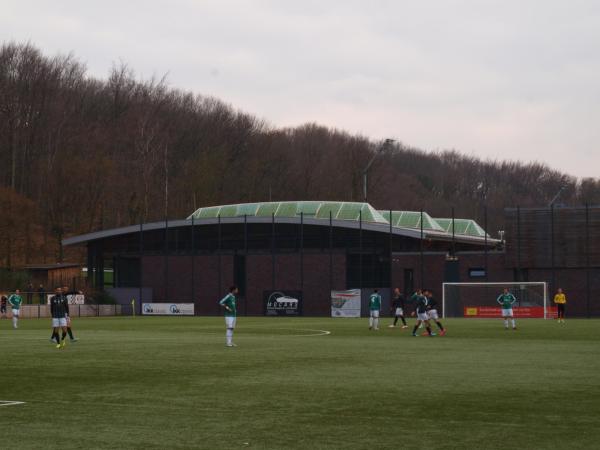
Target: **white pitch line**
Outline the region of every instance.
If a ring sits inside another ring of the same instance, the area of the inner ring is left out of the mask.
[[[3,406],[9,406],[25,404],[25,402],[17,401],[4,401],[0,400],[0,407]]]
[[[303,331],[307,331],[314,332],[316,333],[306,334],[292,334],[282,335],[285,336],[304,337],[315,336],[319,336],[330,335],[331,333],[332,332],[326,330],[310,329],[297,329],[293,328],[289,329],[285,328],[278,328],[278,330]]]

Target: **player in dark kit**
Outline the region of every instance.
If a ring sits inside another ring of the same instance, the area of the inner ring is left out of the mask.
[[[435,336],[435,333],[432,333],[429,322],[429,318],[427,310],[428,298],[424,295],[415,295],[413,296],[415,303],[415,312],[411,313],[414,315],[416,313],[417,317],[417,321],[413,329],[412,335],[416,337],[418,336],[417,331],[422,322],[424,323],[427,331],[427,335],[431,336]]]
[[[403,295],[400,291],[398,287],[394,289],[394,294],[392,302],[392,312],[394,316],[394,320],[393,324],[389,325],[390,329],[396,326],[399,318],[401,319],[403,324],[402,328],[408,328],[404,315],[405,305],[405,299]]]
[[[82,294],[82,291],[69,291],[67,287],[63,287],[63,295],[65,303],[66,310],[67,316],[66,315],[67,321],[67,332],[71,341],[74,342],[78,340],[73,334],[71,325],[72,323],[70,315],[68,300],[69,295],[73,296]]]
[[[65,306],[66,304],[66,298],[63,296],[61,288],[57,288],[56,293],[50,300],[50,307],[52,319],[52,327],[53,329],[52,338],[56,340],[57,345],[56,346],[57,349],[64,348],[66,343],[67,329],[67,320],[66,318],[67,314]],[[59,336],[59,330],[62,329],[62,340]]]
[[[7,297],[3,295],[2,295],[0,299],[0,313],[1,317],[0,318],[6,318],[7,316]]]
[[[432,291],[428,289],[424,292],[428,300],[427,306],[428,312],[428,316],[430,320],[434,320],[436,324],[440,331],[440,335],[443,336],[447,333],[446,332],[442,324],[439,320],[437,309],[437,302],[433,296]]]

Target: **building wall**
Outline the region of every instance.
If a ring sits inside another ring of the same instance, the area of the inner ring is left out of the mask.
[[[154,302],[167,302],[194,303],[197,314],[206,315],[217,314],[221,311],[218,302],[225,294],[229,286],[233,284],[233,257],[229,255],[222,255],[220,259],[221,270],[219,270],[219,256],[195,256],[192,264],[192,256],[170,256],[168,260],[168,273],[166,269],[167,259],[163,256],[143,256],[142,282],[144,287],[152,288]],[[195,273],[192,281],[192,265]]]
[[[330,278],[328,253],[304,253],[304,281],[301,287],[300,266],[300,254],[276,254],[274,278],[272,259],[270,254],[248,255],[246,261],[246,292],[240,298],[239,310],[241,315],[262,315],[264,311],[263,299],[265,290],[303,290],[303,313],[307,316],[328,316],[330,312]],[[222,255],[219,268],[219,256],[196,256],[194,260],[194,284],[192,296],[192,256],[169,256],[168,288],[166,292],[165,256],[143,256],[143,287],[152,288],[153,302],[194,302],[198,315],[216,315],[221,313],[218,302],[234,282],[233,255]],[[590,299],[588,304],[586,271],[581,269],[555,269],[557,284],[565,290],[568,300],[568,315],[573,316],[587,316],[588,312],[593,316],[600,316],[600,269],[590,269]],[[424,254],[424,279],[420,280],[420,254],[394,254],[392,266],[392,285],[404,291],[404,269],[413,269],[415,289],[421,286],[431,288],[438,299],[442,296],[441,288],[445,278],[446,259],[444,254]],[[488,282],[514,281],[514,269],[505,267],[505,255],[501,253],[488,253]],[[485,267],[484,253],[458,253],[458,268],[460,281],[467,282],[485,281],[485,279],[469,277],[469,269]],[[336,252],[333,256],[333,289],[345,289],[357,286],[348,286],[346,278],[346,254]],[[528,269],[528,281],[546,281],[550,287],[553,275],[550,269]],[[549,300],[552,301],[553,292],[549,292]]]
[[[250,255],[246,256],[246,292],[240,298],[239,309],[240,315],[262,315],[264,311],[263,299],[265,290],[303,290],[303,313],[308,316],[328,316],[330,312],[330,289],[329,254],[303,254],[304,281],[302,286],[300,272],[300,254],[278,254],[275,258],[275,284],[273,284],[273,267],[271,254]],[[170,256],[168,262],[168,286],[165,271],[166,258],[162,256],[143,256],[143,287],[152,288],[153,302],[194,302],[197,315],[213,315],[222,313],[218,302],[225,294],[229,286],[234,284],[234,258],[230,255],[222,255],[219,268],[219,256],[196,256],[194,260],[194,294],[192,298],[192,256]],[[333,254],[333,289],[346,289],[346,254]]]

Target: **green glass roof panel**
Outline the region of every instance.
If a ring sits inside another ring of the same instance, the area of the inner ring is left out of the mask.
[[[219,209],[220,211],[220,206],[215,206],[213,207],[201,208],[194,213],[194,218],[200,219],[209,218],[215,218],[218,214]]]
[[[391,222],[392,220],[392,225],[396,227],[420,229],[421,213],[420,211],[392,211]],[[431,230],[443,232],[443,229],[428,213],[422,212],[423,222],[423,228],[426,230]],[[385,219],[389,221],[390,215],[390,211],[378,211]]]
[[[341,209],[342,203],[338,202],[323,202],[318,210],[316,214],[316,218],[329,219],[331,214],[331,219],[335,219],[340,209]]]
[[[276,211],[279,205],[279,203],[275,202],[271,202],[267,203],[264,203],[260,204],[256,213],[257,218],[258,217],[271,217]]]
[[[486,233],[475,221],[468,219],[458,219],[454,218],[454,233],[456,234],[477,237],[485,237]],[[435,219],[442,227],[447,233],[452,234],[452,218],[437,218]]]
[[[222,206],[219,211],[218,214],[221,218],[236,217],[238,216],[238,209],[237,205],[225,205],[227,206]]]
[[[296,202],[281,202],[278,206],[275,213],[276,217],[294,217],[298,214],[299,216],[298,205]]]
[[[317,213],[323,202],[313,201],[303,201],[298,203],[298,213],[302,212],[305,216],[312,217],[316,216]]]
[[[258,203],[250,203],[246,204],[243,204],[237,205],[237,212],[239,216],[254,216],[256,213],[258,209],[259,205]]]
[[[336,218],[344,220],[360,220],[360,213],[362,204],[354,203],[343,203],[340,209]],[[365,220],[364,216],[362,219]]]

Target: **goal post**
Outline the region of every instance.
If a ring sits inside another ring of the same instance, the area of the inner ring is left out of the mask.
[[[549,318],[554,312],[549,308],[548,299],[548,287],[546,282],[449,282],[442,284],[442,317],[491,318],[497,318],[501,316],[500,305],[497,300],[505,288],[516,297],[516,301],[513,306],[513,313],[516,318]]]

